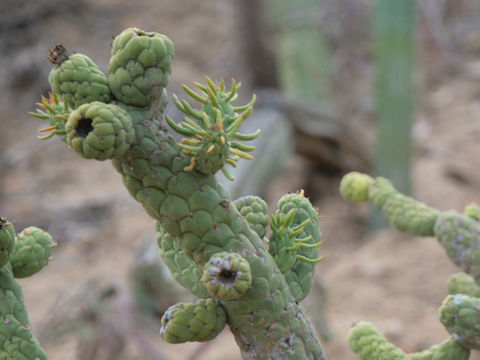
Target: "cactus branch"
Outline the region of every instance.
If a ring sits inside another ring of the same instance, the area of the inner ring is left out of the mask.
[[[269,239],[269,248],[264,240],[268,218],[266,204],[260,198],[250,197],[232,201],[229,194],[213,175],[222,170],[227,178],[234,179],[227,169],[227,164],[235,166],[241,158],[250,159],[254,147],[239,142],[254,140],[261,133],[244,134],[237,131],[252,111],[256,96],[245,106],[234,106],[241,84],[233,80],[228,90],[223,80],[217,83],[205,76],[205,86],[195,82],[196,91],[184,85],[184,92],[201,107],[195,107],[173,95],[173,103],[187,116],[178,124],[163,114],[167,99],[166,88],[169,80],[174,53],[173,44],[165,35],[129,28],[114,38],[107,76],[100,74],[96,65],[84,55],[76,54],[52,70],[48,81],[64,102],[53,103],[42,100],[40,118],[47,116],[50,126],[58,125],[52,132],[65,129],[66,135],[58,135],[83,157],[98,160],[111,159],[115,169],[119,172],[128,191],[156,222],[158,243],[161,255],[176,280],[183,286],[202,299],[194,303],[173,305],[163,316],[160,333],[169,343],[212,340],[226,325],[230,327],[244,359],[314,359],[325,360],[326,356],[319,341],[299,303],[310,291],[321,235],[318,226],[318,214],[303,193],[287,195],[278,204],[278,220],[288,219],[287,224],[278,233],[279,242]],[[186,137],[177,143],[167,132],[162,122],[163,117],[172,129]],[[72,68],[80,64],[79,73],[86,81],[71,84]],[[285,253],[290,262],[286,268],[279,260]],[[287,248],[301,244],[296,250],[282,249],[282,241]],[[127,71],[133,64],[136,70],[135,75]],[[61,91],[64,84],[68,84],[68,91]]]

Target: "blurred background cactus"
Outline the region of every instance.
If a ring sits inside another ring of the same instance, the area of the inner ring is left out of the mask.
[[[311,318],[322,315],[315,310],[319,297],[328,300],[324,316],[336,336],[329,342],[323,342],[326,352],[347,360],[359,359],[345,343],[352,322],[369,318],[392,342],[410,352],[418,352],[449,337],[441,323],[433,320],[445,295],[444,280],[456,270],[432,236],[416,241],[390,230],[367,235],[368,206],[352,206],[341,199],[336,191],[341,175],[352,169],[372,173],[375,137],[375,81],[376,67],[373,37],[374,1],[324,0],[316,4],[318,10],[308,16],[311,28],[322,36],[330,75],[331,101],[316,101],[312,104],[281,92],[277,75],[278,46],[285,30],[270,10],[270,2],[254,0],[237,1],[141,0],[134,5],[117,0],[47,1],[28,2],[4,0],[0,6],[1,86],[2,90],[0,146],[2,162],[0,211],[16,220],[15,227],[21,229],[31,224],[47,230],[59,244],[53,262],[36,276],[21,280],[33,327],[48,335],[62,312],[66,316],[69,305],[81,307],[88,288],[87,304],[105,304],[73,312],[81,331],[62,331],[63,337],[49,336],[40,340],[52,359],[81,359],[82,344],[88,344],[92,358],[107,359],[109,353],[99,348],[100,342],[86,341],[92,333],[115,334],[101,330],[100,322],[90,321],[93,311],[102,322],[111,316],[129,288],[130,272],[138,266],[136,256],[147,248],[143,245],[155,237],[149,217],[127,193],[108,163],[80,161],[73,152],[65,152],[63,142],[39,141],[32,134],[44,126],[27,115],[42,94],[48,97],[50,64],[44,51],[59,41],[72,53],[89,54],[103,72],[107,73],[111,39],[124,28],[135,26],[166,34],[176,43],[176,60],[169,87],[171,93],[184,94],[180,85],[203,81],[205,73],[230,85],[230,78],[243,80],[238,104],[248,103],[252,92],[258,99],[243,131],[252,132],[266,127],[272,129],[251,144],[257,147],[254,161],[240,161],[235,169],[229,168],[236,181],[225,183],[234,199],[247,194],[261,195],[272,208],[282,194],[303,188],[324,217],[320,222],[325,239],[323,271],[317,271],[315,282],[323,286],[312,289],[304,304],[313,303],[306,313]],[[480,188],[480,170],[472,166],[478,153],[479,5],[476,0],[420,0],[417,6],[415,38],[417,48],[415,79],[417,105],[412,124],[411,190],[419,199],[438,209],[462,208]],[[144,338],[123,337],[125,346],[117,359],[154,358],[147,343],[168,359],[240,359],[237,347],[229,333],[223,333],[201,352],[196,344],[170,345],[158,341],[158,333],[143,325],[135,328],[145,330]],[[170,97],[166,112],[175,122],[183,118]],[[254,166],[255,171],[245,171],[242,167]],[[298,5],[295,14],[306,12]],[[470,358],[479,357],[474,350]],[[412,270],[398,273],[399,268]],[[117,343],[107,339],[101,343]]]
[[[419,236],[435,236],[446,251],[448,258],[465,272],[452,275],[448,283],[448,294],[439,311],[439,318],[451,337],[440,344],[418,353],[408,355],[387,341],[384,337],[371,323],[361,322],[353,326],[349,335],[349,344],[352,350],[364,360],[395,359],[469,359],[471,350],[480,350],[478,327],[480,308],[479,290],[480,266],[479,246],[480,242],[480,224],[478,220],[479,205],[472,203],[468,204],[462,214],[453,210],[441,212],[397,191],[389,180],[382,177],[372,178],[365,174],[350,172],[343,177],[340,186],[340,194],[347,200],[354,202],[372,202],[396,230]]]
[[[411,137],[416,95],[416,87],[414,82],[417,44],[415,38],[417,19],[417,0],[412,0],[398,2],[386,1],[376,1],[374,12],[374,33],[373,37],[376,62],[375,94],[376,124],[377,131],[374,155],[374,169],[375,173],[389,178],[395,183],[399,190],[406,194],[410,194],[411,182],[410,178],[412,143]],[[374,211],[372,219],[372,229],[377,229],[385,225],[378,213]]]

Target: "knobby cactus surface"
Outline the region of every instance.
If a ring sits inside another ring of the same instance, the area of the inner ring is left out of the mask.
[[[442,212],[403,194],[399,193],[388,179],[380,177],[375,178],[354,171],[345,175],[340,184],[340,194],[346,199],[353,202],[372,202],[397,230],[419,236],[435,236],[446,252],[450,260],[464,272],[453,275],[448,282],[448,294],[439,311],[439,319],[451,335],[449,339],[422,352],[413,354],[407,354],[387,341],[373,325],[367,322],[360,322],[351,329],[349,337],[349,344],[352,350],[364,360],[395,360],[399,359],[432,360],[456,360],[469,359],[471,349],[480,349],[480,237],[479,206],[473,203],[467,205],[463,213],[451,210]]]
[[[321,236],[318,226],[318,214],[302,192],[286,195],[280,200],[275,214],[269,217],[266,202],[252,195],[234,201],[214,176],[219,171],[232,180],[228,167],[235,166],[239,158],[250,159],[254,147],[244,143],[259,136],[259,131],[249,134],[241,133],[238,129],[251,112],[256,99],[243,106],[234,106],[240,85],[234,81],[228,87],[223,81],[216,83],[206,76],[206,84],[194,83],[196,89],[184,86],[184,91],[198,106],[173,96],[176,107],[186,115],[183,122],[177,123],[163,114],[168,99],[165,88],[169,81],[174,53],[173,44],[166,36],[129,27],[114,38],[107,77],[90,58],[81,54],[69,55],[62,45],[54,45],[48,57],[54,65],[49,77],[52,92],[49,99],[43,98],[34,116],[48,121],[50,126],[40,131],[48,133],[43,139],[58,136],[83,158],[101,160],[111,159],[129,192],[155,221],[160,252],[175,279],[199,298],[197,302],[172,305],[164,314],[160,333],[169,343],[212,340],[226,325],[230,327],[244,359],[326,359],[322,346],[299,304],[311,289],[315,264],[323,258],[318,256]],[[167,132],[168,128],[185,137],[178,144]],[[265,236],[270,225],[271,236]]]
[[[37,360],[48,359],[46,354],[32,333],[27,310],[25,306],[22,290],[14,278],[22,278],[31,276],[41,270],[50,260],[52,249],[57,245],[52,240],[49,234],[35,227],[28,227],[16,235],[13,225],[4,217],[0,217],[0,349],[0,359],[32,359]]]

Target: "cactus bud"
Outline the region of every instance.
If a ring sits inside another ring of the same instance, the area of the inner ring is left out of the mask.
[[[239,299],[248,289],[252,282],[252,277],[250,265],[241,255],[234,253],[223,252],[213,255],[205,265],[202,280],[210,294],[216,299],[229,300]]]
[[[152,32],[146,32],[142,30],[134,28],[128,28],[121,32],[114,40],[112,46],[112,52],[108,70],[110,87],[116,99],[126,104],[142,107],[149,106],[151,103],[164,94],[164,89],[167,85],[170,79],[171,65],[174,55],[174,49],[173,44],[167,36]]]
[[[351,172],[344,175],[340,183],[340,193],[342,197],[350,201],[355,202],[364,202],[368,201],[368,192],[369,188],[375,181],[368,175],[357,172]]]
[[[178,303],[168,308],[162,317],[161,324],[160,334],[164,337],[166,341],[173,344],[191,341],[208,341],[213,339],[223,330],[226,320],[226,314],[222,307],[216,303],[214,299],[203,299],[193,303]]]
[[[10,257],[13,272],[15,277],[20,278],[31,276],[41,270],[50,260],[52,250],[56,245],[52,240],[51,236],[42,230],[35,227],[28,227],[18,234],[18,235],[14,250]]]
[[[84,104],[70,114],[69,118],[65,127],[67,134],[67,141],[70,146],[84,158],[102,160],[110,159],[120,156],[128,149],[134,138],[134,130],[131,118],[127,111],[117,105],[94,102],[89,104]]]

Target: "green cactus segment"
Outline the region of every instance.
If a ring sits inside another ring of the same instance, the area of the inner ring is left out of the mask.
[[[200,298],[207,298],[211,296],[201,280],[202,274],[198,270],[195,263],[190,259],[169,234],[164,232],[157,220],[155,223],[157,234],[156,240],[160,249],[160,254],[174,279],[185,288]]]
[[[42,95],[42,102],[37,103],[38,109],[34,112],[29,112],[30,115],[39,119],[47,120],[50,124],[52,126],[38,130],[42,133],[48,133],[47,135],[39,136],[39,139],[44,140],[49,139],[56,135],[57,135],[64,141],[66,141],[66,136],[65,125],[70,114],[71,110],[66,103],[63,102],[54,91],[49,93],[49,100]]]
[[[480,207],[477,203],[473,202],[471,202],[465,207],[464,211],[464,215],[478,221],[480,220]]]
[[[41,229],[34,227],[28,227],[18,234],[13,252],[10,257],[13,272],[16,278],[22,278],[30,276],[36,273],[46,266],[51,259],[52,250],[57,244],[53,242],[51,236]]]
[[[266,202],[259,197],[250,195],[238,199],[234,201],[235,206],[240,213],[245,219],[248,223],[249,227],[256,232],[260,239],[264,238],[266,234],[268,223],[269,225],[268,208]]]
[[[194,169],[205,174],[214,174],[220,169],[228,179],[233,180],[232,176],[225,167],[225,164],[236,165],[239,158],[254,159],[248,152],[253,151],[256,147],[245,145],[236,140],[245,141],[252,140],[260,134],[259,130],[251,134],[242,134],[237,132],[242,123],[250,114],[256,100],[255,95],[249,104],[239,107],[235,107],[231,104],[237,99],[240,85],[233,81],[231,91],[226,91],[224,81],[216,85],[206,76],[207,86],[195,83],[202,93],[200,95],[185,85],[184,90],[195,100],[204,105],[202,110],[196,110],[185,100],[180,101],[175,95],[174,101],[179,110],[192,118],[186,117],[183,123],[178,124],[166,116],[166,120],[173,129],[180,134],[186,136],[179,144],[185,154],[191,157],[190,165],[184,169],[188,171]]]
[[[66,124],[65,129],[67,133],[67,142],[73,149],[83,157],[89,159],[104,160],[119,157],[127,150],[132,142],[135,135],[131,118],[127,111],[119,106],[111,104],[106,104],[99,102],[90,103],[82,105],[71,113]]]
[[[350,330],[348,338],[349,347],[363,360],[381,360],[385,359],[392,360],[407,360],[407,355],[402,350],[396,347],[385,339],[385,338],[377,329],[374,325],[368,322],[361,321],[354,325]]]
[[[350,329],[348,341],[350,347],[355,353],[359,355],[362,360],[396,360],[468,360],[470,355],[470,350],[460,345],[452,338],[421,352],[408,354],[403,351],[389,342],[384,337],[372,323],[362,321],[358,323]]]
[[[23,294],[21,288],[16,282],[14,277],[24,277],[32,275],[41,269],[49,260],[52,250],[55,245],[48,234],[34,227],[26,228],[16,237],[14,227],[5,217],[0,217],[0,257],[2,261],[7,260],[0,268],[0,317],[1,321],[0,330],[0,359],[46,360],[47,356],[32,333],[27,310],[24,304]]]
[[[370,186],[369,191],[369,199],[378,207],[393,226],[399,231],[421,236],[434,236],[433,230],[435,222],[440,213],[439,211],[400,193],[395,189],[389,180],[380,177],[375,179],[375,183]]]
[[[4,266],[9,260],[9,257],[12,252],[14,248],[15,241],[15,237],[16,237],[14,228],[12,224],[4,217],[0,217],[0,267]]]
[[[440,344],[435,345],[428,349],[424,351],[417,353],[412,354],[408,354],[407,359],[410,360],[468,360],[470,357],[470,349],[464,347],[458,344],[453,338],[449,338]]]
[[[440,315],[440,320],[447,330],[452,336],[458,344],[470,349],[480,349],[480,330],[478,313],[480,313],[480,299],[461,294],[454,295],[448,295],[444,301],[439,311]]]
[[[115,37],[112,46],[111,57],[108,68],[109,77],[108,79],[111,90],[116,99],[126,104],[145,108],[166,95],[164,89],[170,81],[171,65],[174,55],[174,45],[167,36],[153,32],[147,32],[134,28],[128,28]]]
[[[302,190],[300,193],[284,195],[279,201],[277,214],[272,216],[270,221],[270,225],[272,229],[272,234],[269,240],[270,247],[269,251],[274,258],[279,268],[285,275],[288,284],[297,301],[301,301],[310,291],[313,281],[313,277],[315,265],[325,257],[318,257],[318,247],[322,244],[320,231],[318,225],[319,214],[313,207],[310,202],[304,195]]]
[[[205,264],[203,273],[202,280],[211,296],[220,300],[234,300],[238,299],[248,290],[252,283],[252,277],[250,265],[241,255],[235,253],[221,252],[211,257],[209,261]]]
[[[15,359],[44,360],[48,359],[46,354],[32,333],[27,310],[24,304],[23,295],[21,288],[14,279],[11,266],[8,262],[7,264],[0,268],[0,287],[1,291],[0,308],[0,319],[2,319],[0,330],[0,359]]]
[[[214,339],[224,328],[226,321],[226,314],[223,308],[213,299],[201,299],[194,303],[181,303],[171,306],[164,314],[161,320],[161,326],[160,333],[166,341],[173,344],[194,341],[202,342]]]
[[[135,142],[123,157],[113,160],[114,167],[122,174],[127,190],[140,202],[151,216],[159,220],[161,227],[185,254],[200,270],[214,254],[224,251],[241,254],[250,264],[252,276],[252,285],[239,300],[219,300],[227,313],[228,323],[245,359],[268,359],[273,350],[281,359],[304,359],[310,357],[317,359],[325,359],[323,349],[305,315],[296,302],[284,277],[280,272],[258,236],[241,215],[225,190],[212,175],[203,175],[195,170],[188,171],[184,170],[189,161],[172,138],[167,135],[157,121],[153,121],[144,113],[139,111],[135,114],[130,112],[137,134]]]
[[[414,235],[425,236],[434,236],[433,230],[435,222],[440,213],[439,211],[398,192],[389,180],[381,177],[373,178],[365,174],[356,172],[352,172],[345,175],[342,179],[340,185],[340,194],[346,199],[353,202],[371,201],[385,216],[392,225],[399,231],[410,233]]]
[[[130,194],[143,205],[148,214],[157,220],[162,232],[157,235],[162,255],[175,278],[191,277],[178,282],[201,297],[209,286],[215,296],[231,298],[230,292],[212,290],[208,262],[227,252],[231,257],[232,269],[241,269],[240,277],[231,277],[240,284],[234,300],[212,300],[201,300],[196,304],[174,307],[166,315],[162,332],[169,342],[210,340],[223,328],[226,318],[245,359],[325,359],[325,354],[317,337],[293,293],[293,287],[286,281],[296,272],[300,282],[312,276],[319,238],[309,228],[318,225],[317,213],[313,210],[313,219],[307,222],[301,205],[292,202],[296,208],[291,226],[296,227],[305,222],[304,229],[299,228],[298,238],[303,241],[295,241],[296,262],[286,274],[282,274],[257,231],[261,232],[263,215],[251,222],[245,219],[224,188],[213,175],[207,160],[211,154],[213,163],[218,162],[218,156],[212,154],[217,146],[226,144],[230,147],[225,163],[235,165],[238,158],[251,156],[246,153],[254,149],[239,142],[254,139],[260,133],[244,134],[238,132],[241,122],[251,113],[254,100],[241,108],[233,106],[239,86],[234,82],[230,91],[225,90],[223,82],[217,85],[207,78],[207,86],[197,84],[201,94],[185,87],[186,92],[203,105],[202,111],[193,110],[186,102],[176,99],[177,104],[192,118],[179,125],[167,120],[173,128],[189,139],[178,145],[167,133],[161,122],[163,108],[144,100],[165,93],[162,81],[154,93],[143,92],[134,85],[143,75],[135,72],[143,52],[156,47],[157,36],[131,29],[118,36],[114,41],[109,71],[112,94],[121,102],[112,112],[116,116],[124,110],[131,120],[134,132],[131,144],[126,144],[123,154],[111,159],[115,169],[122,175],[123,181]],[[215,148],[210,144],[203,155],[194,140],[215,138]],[[69,125],[72,119],[89,119],[86,103],[74,111],[87,110],[82,116],[70,114],[66,131],[76,128]],[[208,326],[202,329],[189,329],[187,325],[199,309],[212,309],[198,312],[201,323],[193,326]],[[79,146],[72,141],[80,136],[84,142],[95,132],[93,120],[90,131],[84,131],[85,139],[80,135],[69,140],[74,148]],[[107,111],[98,114],[102,118],[114,116]],[[310,274],[300,268],[299,263],[308,266]],[[267,211],[261,204],[259,213],[255,207],[255,215]],[[168,75],[171,57],[167,52],[166,58],[168,65]],[[200,281],[205,272],[207,287]],[[150,70],[156,70],[154,65],[145,71],[147,78]],[[193,287],[192,282],[200,282],[203,286]],[[250,272],[251,280],[244,278]],[[286,216],[290,209],[282,210]],[[111,109],[104,103],[103,109]],[[213,317],[219,322],[213,324]],[[82,125],[81,129],[90,128]]]
[[[368,189],[368,199],[378,208],[382,211],[387,200],[399,193],[394,187],[392,183],[387,179],[382,177],[378,177],[374,179],[374,183],[370,185]]]
[[[350,172],[343,176],[340,182],[339,190],[342,197],[349,201],[354,202],[365,202],[369,200],[368,194],[370,186],[374,183],[374,179],[368,175],[357,172]]]
[[[477,283],[480,281],[480,223],[471,218],[453,211],[448,211],[443,213],[439,216],[434,228],[436,237],[445,249],[449,258],[465,272],[474,277]]]
[[[241,254],[250,264],[252,276],[252,284],[240,299],[220,301],[228,316],[228,323],[241,349],[244,358],[267,359],[273,351],[285,359],[325,358],[322,347],[303,312],[296,303],[283,276],[266,250],[263,243],[241,215],[221,185],[211,176],[202,175],[195,170],[185,171],[188,160],[172,139],[162,130],[161,125],[138,112],[138,117],[132,115],[137,133],[136,141],[123,157],[113,161],[116,169],[122,173],[125,184],[133,196],[142,203],[149,214],[158,219],[162,228],[197,266],[203,267],[214,254],[224,251]]]
[[[51,71],[48,79],[51,87],[65,102],[70,107],[74,109],[83,104],[95,101],[105,102],[109,102],[112,97],[106,76],[90,58],[82,54],[75,54],[68,57],[65,49],[60,45],[56,45],[51,51],[48,58],[56,65]]]
[[[458,294],[462,294],[466,295],[480,298],[480,286],[476,283],[474,278],[472,276],[462,272],[463,273],[458,273],[454,274],[449,278],[448,283],[448,293],[452,295]]]

